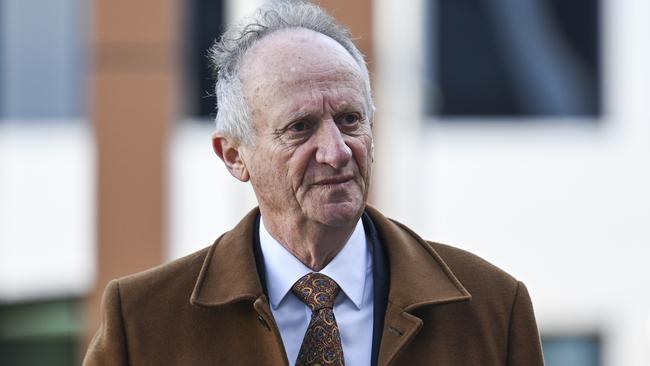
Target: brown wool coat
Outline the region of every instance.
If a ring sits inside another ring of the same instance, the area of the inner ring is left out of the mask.
[[[288,365],[281,339],[257,273],[253,248],[253,233],[258,210],[253,210],[233,230],[226,233],[212,246],[183,258],[147,271],[110,282],[103,297],[101,327],[93,339],[84,361],[84,366],[107,365]],[[472,254],[441,244],[426,242],[404,226],[386,218],[369,206],[367,212],[375,224],[390,265],[389,295],[379,355],[379,365],[479,365],[483,366],[500,365],[535,366],[543,365],[539,337],[529,296],[523,284],[499,269]]]

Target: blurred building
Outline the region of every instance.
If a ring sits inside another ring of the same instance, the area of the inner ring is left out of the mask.
[[[650,258],[650,110],[650,2],[630,0],[517,0],[355,1],[327,0],[320,3],[351,29],[368,60],[373,79],[377,110],[375,126],[376,162],[371,202],[390,216],[408,224],[424,237],[474,251],[526,283],[534,301],[548,366],[641,366],[650,364],[650,272],[647,263]],[[125,0],[0,0],[0,365],[79,365],[88,338],[98,326],[99,297],[107,281],[184,255],[209,245],[256,204],[251,188],[231,178],[212,151],[210,140],[214,111],[213,78],[206,64],[205,51],[227,23],[253,10],[260,0],[129,1]]]

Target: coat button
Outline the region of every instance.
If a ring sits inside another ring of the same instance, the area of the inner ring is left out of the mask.
[[[259,322],[267,329],[265,330],[269,331],[271,330],[270,327],[265,319],[260,315],[258,317]]]

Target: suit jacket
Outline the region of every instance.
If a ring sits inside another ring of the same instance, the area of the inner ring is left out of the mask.
[[[211,246],[193,254],[147,271],[109,282],[103,297],[101,326],[90,345],[83,365],[288,365],[286,354],[257,270],[254,249],[255,221],[260,212],[256,209],[251,212],[232,230],[224,234]],[[424,241],[404,225],[386,218],[373,208],[367,207],[366,212],[375,224],[378,236],[385,250],[390,273],[386,306],[378,355],[378,365],[482,365],[511,365],[534,366],[543,365],[539,337],[529,296],[524,285],[501,270],[472,254],[445,245]]]

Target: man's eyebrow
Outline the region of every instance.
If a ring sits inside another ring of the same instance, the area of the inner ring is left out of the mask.
[[[316,113],[312,110],[301,108],[297,108],[292,111],[286,113],[286,122],[288,123],[304,119],[308,119],[315,116],[315,114],[319,115],[323,112],[320,110]],[[366,112],[363,103],[355,103],[342,103],[334,107],[332,111],[333,115],[337,115],[343,113],[357,111],[361,111],[365,116]]]
[[[288,124],[290,122],[291,122],[311,117],[313,114],[312,112],[303,108],[296,108],[286,113]]]
[[[363,100],[354,100],[338,106],[335,106],[334,113],[336,115],[353,112],[357,112],[361,114],[363,119],[367,116],[368,110]]]

